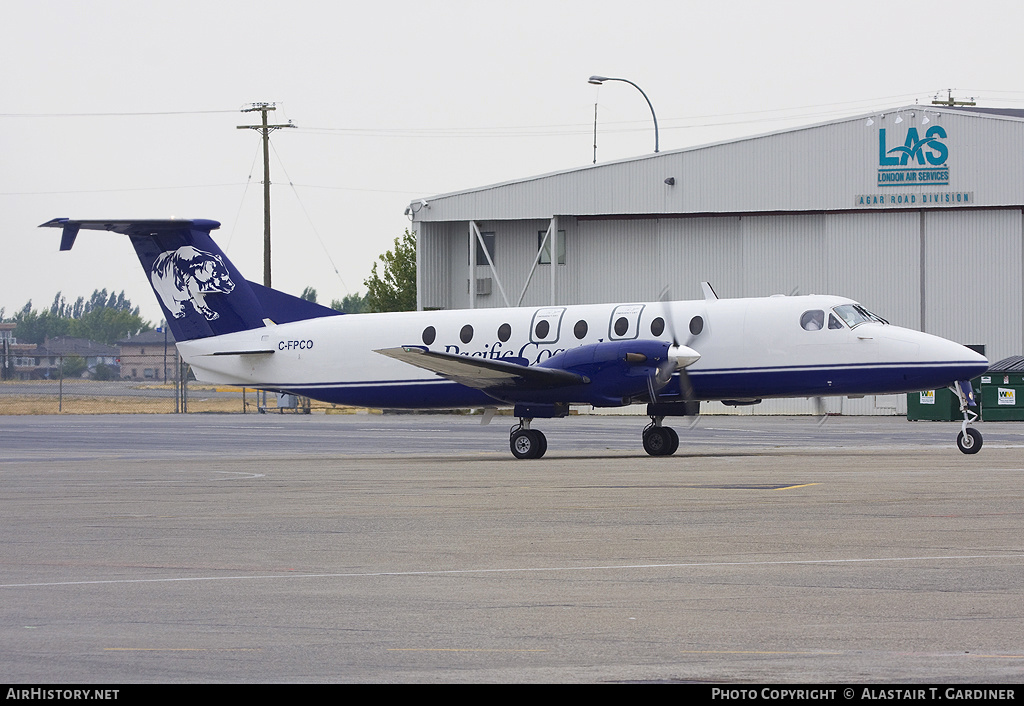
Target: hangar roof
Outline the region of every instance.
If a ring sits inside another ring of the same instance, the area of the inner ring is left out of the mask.
[[[963,112],[995,115],[1020,119],[1024,119],[1024,109],[998,108],[989,108],[973,106],[955,107],[950,109]]]
[[[549,218],[555,214],[582,217],[654,217],[677,215],[853,210],[886,207],[1022,205],[1024,174],[1015,156],[1024,151],[1024,110],[1015,109],[910,105],[817,124],[550,173],[435,196],[410,204],[414,222]]]

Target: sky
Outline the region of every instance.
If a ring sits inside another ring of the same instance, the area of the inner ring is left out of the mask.
[[[270,122],[297,126],[272,133],[271,152],[274,287],[297,295],[312,285],[321,304],[360,291],[375,261],[410,224],[403,212],[411,200],[591,164],[594,159],[594,113],[598,105],[597,162],[650,154],[655,143],[650,110],[638,91],[623,82],[589,85],[591,74],[627,78],[643,88],[657,112],[661,152],[929,101],[946,91],[988,107],[1024,107],[1024,77],[1019,39],[1024,3],[1006,1],[718,1],[518,0],[514,3],[378,0],[374,3],[289,1],[4,0],[0,55],[0,306],[9,317],[31,300],[34,308],[47,309],[58,291],[70,301],[100,289],[125,292],[155,326],[162,314],[129,242],[113,233],[83,232],[71,253],[58,251],[59,231],[36,227],[49,219],[208,218],[223,223],[213,236],[246,277],[262,282],[262,167],[260,135],[236,126],[256,124],[260,114],[240,112],[255,102],[275,103]]]

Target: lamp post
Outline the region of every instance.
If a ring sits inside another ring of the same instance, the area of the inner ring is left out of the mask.
[[[588,79],[588,83],[595,85],[601,85],[606,81],[620,81],[630,84],[640,92],[646,100],[651,111],[654,123],[655,137],[655,153],[659,153],[659,140],[657,120],[653,106],[647,95],[638,85],[633,82],[623,78],[617,78],[594,75]]]

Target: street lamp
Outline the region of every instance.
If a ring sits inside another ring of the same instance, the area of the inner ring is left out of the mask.
[[[657,121],[653,105],[646,94],[638,85],[633,82],[623,78],[617,78],[594,75],[588,79],[588,83],[595,85],[601,85],[606,81],[619,81],[627,83],[631,85],[638,90],[645,99],[650,107],[654,123],[655,135],[655,153],[659,153],[659,139]]]

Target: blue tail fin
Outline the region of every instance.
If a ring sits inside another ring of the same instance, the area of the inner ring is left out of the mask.
[[[220,335],[264,327],[267,321],[281,323],[333,315],[338,312],[245,280],[212,239],[209,233],[221,225],[213,220],[149,220],[113,221],[73,220],[58,217],[40,226],[63,228],[61,250],[71,250],[80,229],[111,231],[129,236],[176,340],[181,341]]]

